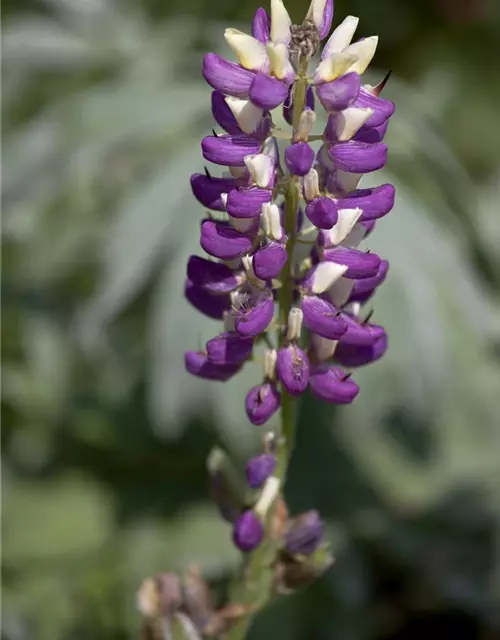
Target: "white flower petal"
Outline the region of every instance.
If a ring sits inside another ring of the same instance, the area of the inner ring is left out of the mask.
[[[237,56],[240,63],[244,68],[251,70],[268,71],[269,63],[265,46],[257,39],[234,28],[229,28],[225,30],[224,37]]]
[[[317,267],[314,274],[312,286],[311,288],[313,293],[318,294],[323,293],[332,287],[337,280],[346,272],[348,268],[347,266],[331,262],[321,262]]]
[[[303,180],[303,184],[304,196],[307,201],[311,201],[320,194],[319,187],[319,178],[318,173],[315,169],[311,169],[306,175]]]
[[[333,305],[340,307],[344,305],[350,297],[355,281],[352,279],[341,277],[333,286],[329,291],[328,295]]]
[[[355,43],[351,45],[344,50],[345,54],[353,54],[357,59],[347,70],[347,72],[355,72],[361,75],[366,69],[370,63],[375,53],[378,42],[378,36],[371,36]]]
[[[361,243],[364,238],[366,234],[366,229],[361,223],[356,224],[345,238],[342,243],[343,247],[356,248]]]
[[[288,315],[287,332],[286,334],[287,340],[299,340],[301,335],[301,331],[303,322],[303,313],[301,309],[297,307],[292,307]]]
[[[295,136],[295,141],[302,141],[307,142],[309,136],[314,125],[316,121],[316,114],[314,110],[310,109],[305,109],[301,114],[298,127],[297,132]]]
[[[319,334],[311,333],[310,338],[316,355],[320,362],[323,362],[330,359],[334,354],[338,341],[328,339],[318,335]]]
[[[294,78],[295,74],[292,66],[289,60],[289,54],[287,45],[283,43],[276,43],[270,42],[266,44],[267,55],[269,60],[270,72],[277,78],[281,80],[287,80],[289,81]]]
[[[336,178],[339,185],[344,192],[348,193],[354,190],[358,187],[360,181],[364,174],[358,174],[346,172],[337,168],[336,173]]]
[[[265,235],[271,239],[276,240],[280,240],[283,234],[281,224],[279,207],[275,204],[266,203],[261,206],[261,222]]]
[[[225,100],[242,131],[249,134],[253,133],[262,119],[263,111],[254,105],[248,100],[246,100],[228,96]]]
[[[369,118],[373,114],[373,110],[369,108],[364,108],[348,107],[339,113],[336,119],[336,133],[339,141],[346,141],[350,140]]]
[[[316,84],[330,82],[345,73],[357,64],[358,60],[358,55],[353,52],[346,51],[335,53],[321,61],[314,73],[313,79]]]
[[[278,42],[282,42],[288,45],[291,38],[290,29],[292,22],[282,0],[271,0],[270,12],[271,16],[270,35],[271,41],[278,43]]]
[[[244,177],[247,173],[248,169],[247,171],[246,167],[234,166],[230,166],[228,167],[230,176],[237,178]]]
[[[259,154],[249,155],[245,157],[244,161],[254,182],[260,187],[267,188],[271,182],[274,169],[274,162],[272,158],[264,153]]]
[[[229,215],[228,216],[229,222],[233,228],[242,233],[246,232],[253,226],[254,222],[254,218],[235,218]]]
[[[345,240],[352,230],[362,214],[362,209],[358,208],[353,209],[342,209],[338,210],[338,220],[334,227],[329,231],[330,240],[333,245],[340,245]]]
[[[335,29],[326,43],[322,53],[322,57],[323,59],[331,56],[332,54],[340,52],[350,45],[351,41],[359,22],[359,18],[352,16],[347,16],[343,22]]]
[[[277,351],[274,349],[266,349],[264,356],[264,376],[269,380],[275,380],[275,373],[277,358]]]

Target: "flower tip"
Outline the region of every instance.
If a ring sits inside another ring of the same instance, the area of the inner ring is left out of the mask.
[[[264,535],[264,528],[262,523],[252,511],[245,511],[234,524],[233,533],[233,540],[235,544],[241,551],[246,552],[252,551],[254,549],[261,543]]]

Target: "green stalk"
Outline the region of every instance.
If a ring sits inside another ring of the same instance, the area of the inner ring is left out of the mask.
[[[266,535],[261,545],[250,554],[242,576],[231,593],[231,602],[248,606],[250,610],[241,617],[226,636],[226,640],[244,640],[256,612],[264,607],[271,598],[273,577],[272,564],[276,554],[276,541],[271,538],[270,531],[273,509],[270,509],[265,521]],[[296,217],[299,200],[299,186],[296,178],[291,178],[285,196],[285,227],[288,238],[287,245],[288,260],[280,276],[283,285],[279,291],[279,325],[285,327],[293,301],[293,255],[296,242]],[[284,486],[288,466],[294,446],[296,417],[295,406],[296,402],[294,397],[282,389],[281,420],[281,439],[277,454],[278,463],[275,475],[280,479],[280,487]],[[301,114],[304,108],[308,83],[307,78],[307,59],[300,60],[300,71],[294,85],[293,134],[297,132]],[[283,331],[279,330],[278,343],[282,345],[284,341]]]

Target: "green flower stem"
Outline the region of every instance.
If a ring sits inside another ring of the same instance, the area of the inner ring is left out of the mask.
[[[231,602],[249,607],[249,611],[242,616],[226,636],[226,640],[244,640],[256,612],[265,606],[272,596],[273,573],[272,565],[277,549],[277,542],[271,538],[271,523],[274,509],[270,508],[265,521],[266,535],[262,544],[250,554],[242,575],[231,591]],[[285,195],[285,228],[287,236],[287,251],[288,259],[280,277],[283,285],[279,291],[279,319],[280,329],[277,341],[281,347],[284,341],[283,328],[286,324],[293,301],[293,255],[296,242],[297,209],[299,204],[299,184],[296,178],[290,178]],[[288,466],[294,446],[296,417],[295,406],[296,402],[294,397],[282,389],[281,422],[281,438],[277,455],[278,461],[276,473],[282,487],[284,485]],[[307,78],[307,60],[301,60],[300,71],[294,87],[293,133],[295,134],[298,128],[301,114],[304,108],[308,83]]]

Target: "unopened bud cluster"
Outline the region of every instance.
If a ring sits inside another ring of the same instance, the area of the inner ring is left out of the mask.
[[[210,211],[201,225],[201,246],[209,257],[190,256],[187,269],[186,297],[199,311],[222,322],[221,334],[208,341],[204,349],[185,354],[186,369],[195,376],[224,382],[236,374],[253,355],[254,346],[265,336],[268,346],[262,380],[246,394],[246,412],[251,423],[262,426],[280,407],[283,390],[296,397],[309,388],[316,397],[335,404],[351,403],[360,389],[349,374],[352,368],[378,360],[388,347],[385,329],[369,322],[360,309],[384,280],[388,270],[387,261],[359,247],[381,217],[393,208],[395,191],[391,183],[365,190],[358,187],[363,174],[382,168],[386,161],[387,147],[383,141],[395,105],[379,96],[386,81],[374,87],[362,83],[360,77],[376,52],[377,36],[367,37],[350,44],[359,20],[350,15],[334,30],[323,47],[317,67],[311,72],[308,63],[330,31],[333,14],[332,0],[313,0],[303,25],[293,25],[281,0],[271,0],[271,13],[258,9],[253,20],[251,36],[232,28],[225,31],[225,38],[237,57],[237,64],[210,52],[203,59],[203,76],[212,88],[212,114],[222,132],[202,139],[203,158],[227,169],[220,178],[208,172],[191,176],[192,193]],[[277,139],[284,134],[276,129],[271,112],[281,106],[285,120],[292,125],[288,145],[280,158]],[[329,113],[324,131],[314,134],[316,100]],[[283,290],[290,292],[286,317],[280,316],[278,300]],[[310,241],[310,256],[299,258],[298,244]]]

